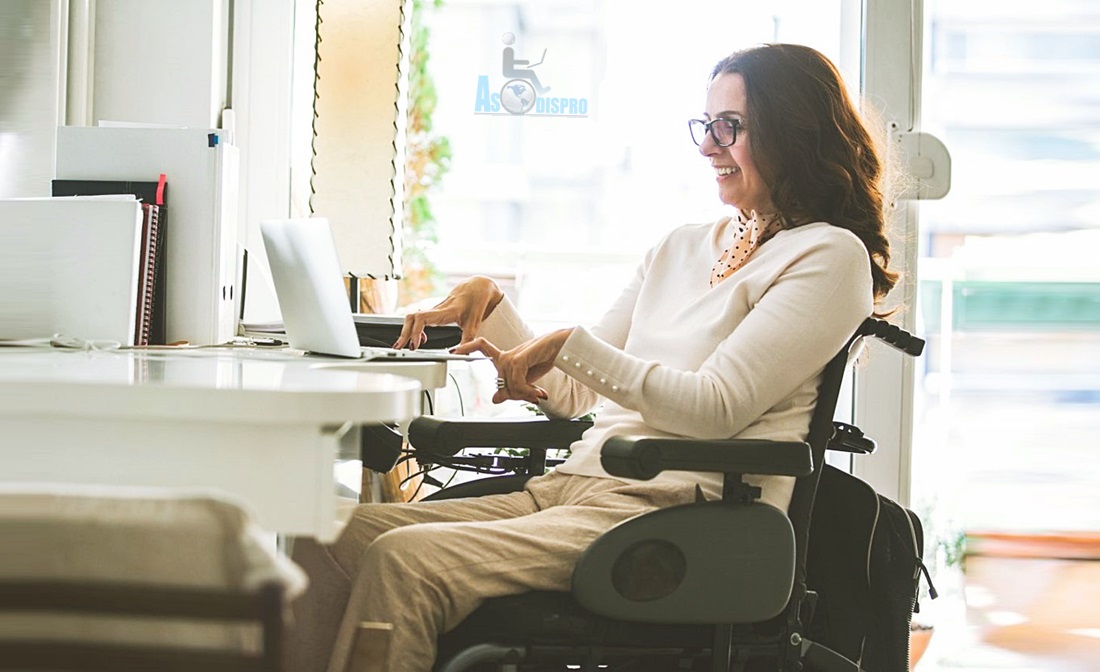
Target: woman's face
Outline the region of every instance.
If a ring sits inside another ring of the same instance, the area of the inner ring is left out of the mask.
[[[719,118],[740,119],[744,125],[738,128],[734,144],[728,147],[721,147],[716,144],[712,135],[708,133],[700,146],[700,153],[708,159],[715,170],[721,201],[748,213],[753,210],[761,214],[774,212],[775,208],[771,201],[769,188],[756,168],[751,154],[751,119],[746,119],[747,101],[743,77],[736,73],[722,73],[711,82],[708,92],[705,117],[707,121]]]

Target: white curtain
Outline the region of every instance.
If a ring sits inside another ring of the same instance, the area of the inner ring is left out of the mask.
[[[405,139],[411,0],[318,0],[317,49],[314,112],[313,168],[311,209],[315,216],[328,218],[332,225],[343,271],[359,277],[390,279],[401,276],[401,223],[403,218]]]

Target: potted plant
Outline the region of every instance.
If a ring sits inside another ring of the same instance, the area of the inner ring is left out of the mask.
[[[929,505],[922,510],[921,517],[925,524],[925,535],[929,542],[925,545],[924,561],[934,579],[944,577],[943,571],[956,567],[961,571],[963,567],[966,537],[965,533],[947,521],[941,520],[942,516],[936,514],[934,506]],[[918,614],[910,624],[909,657],[909,669],[913,670],[926,652],[935,630],[934,625],[926,620],[925,616]],[[922,595],[922,601],[928,599],[928,595]]]

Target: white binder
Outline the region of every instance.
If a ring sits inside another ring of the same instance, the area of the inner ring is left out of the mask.
[[[89,341],[106,340],[125,345],[134,344],[142,221],[142,205],[133,198],[53,198],[0,200],[0,339],[46,338],[58,334]]]
[[[166,174],[168,195],[165,257],[166,303],[166,337],[168,342],[185,340],[193,344],[223,343],[235,335],[237,327],[237,246],[239,238],[237,219],[238,152],[223,130],[129,127],[58,127],[56,175],[57,179],[156,180],[161,173]]]

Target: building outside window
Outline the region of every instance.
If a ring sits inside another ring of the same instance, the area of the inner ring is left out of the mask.
[[[927,18],[922,127],[941,138],[952,152],[952,191],[944,200],[921,204],[919,323],[930,346],[919,367],[913,474],[914,504],[928,519],[941,559],[967,534],[967,573],[955,566],[940,575],[949,598],[931,606],[939,623],[928,663],[941,669],[973,668],[1066,670],[1091,668],[1100,657],[1100,610],[1095,600],[1097,562],[1070,562],[1051,557],[1036,544],[1055,538],[1077,539],[1074,553],[1096,556],[1100,529],[1100,463],[1094,453],[1100,431],[1100,151],[1100,8],[1093,2],[1001,3],[925,0]],[[1011,552],[1029,556],[1003,560],[990,558],[992,540],[1015,544]]]

